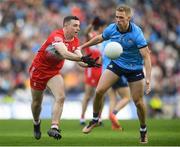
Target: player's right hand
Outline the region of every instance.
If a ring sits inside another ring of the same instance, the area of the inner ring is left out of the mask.
[[[149,94],[151,90],[150,80],[146,79],[146,94]]]

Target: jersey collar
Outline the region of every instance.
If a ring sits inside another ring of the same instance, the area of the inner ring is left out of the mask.
[[[132,26],[130,22],[129,21],[129,26],[126,32],[121,32],[118,27],[116,23],[116,27],[117,31],[121,33],[122,34],[124,34],[132,31]]]

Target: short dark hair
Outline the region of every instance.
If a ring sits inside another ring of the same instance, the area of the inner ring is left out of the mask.
[[[106,25],[106,21],[102,19],[98,16],[95,16],[92,22],[93,27],[96,32],[100,27],[101,27]]]
[[[104,20],[102,20],[100,19],[98,24],[94,25],[94,30],[98,30],[101,26],[102,27],[106,25],[106,21]]]
[[[80,19],[76,16],[66,16],[63,21],[63,26],[67,23],[71,21],[72,20],[78,20]]]

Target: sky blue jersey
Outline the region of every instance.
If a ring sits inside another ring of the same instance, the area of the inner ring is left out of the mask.
[[[123,49],[123,52],[120,57],[112,61],[114,62],[119,66],[122,68],[130,70],[141,70],[143,67],[144,62],[139,50],[140,49],[147,46],[147,43],[144,37],[142,30],[135,24],[131,22],[130,23],[130,24],[127,32],[120,32],[120,30],[118,28],[116,23],[113,23],[108,26],[108,28],[107,26],[103,32],[102,37],[105,39],[103,40],[108,40],[118,42],[122,45]]]

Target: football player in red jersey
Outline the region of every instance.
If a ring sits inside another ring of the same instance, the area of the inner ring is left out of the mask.
[[[80,122],[81,125],[85,125],[85,114],[89,100],[94,96],[95,90],[96,87],[102,72],[102,67],[98,68],[96,67],[92,67],[94,68],[86,68],[84,73],[85,81],[85,93],[82,102],[82,111],[81,115]],[[100,19],[99,17],[95,17],[92,23],[88,25],[88,26],[85,32],[85,37],[86,35],[87,40],[89,40],[93,37],[101,33],[102,33],[103,30],[106,24],[106,22],[105,21]],[[100,44],[88,48],[84,48],[86,49],[84,50],[86,54],[91,54],[93,59],[95,59],[101,56],[100,45]],[[98,124],[101,124],[101,120],[99,120],[100,123]]]
[[[63,66],[65,59],[78,62],[80,66],[87,67],[91,67],[100,66],[96,62],[90,55],[82,56],[81,51],[77,48],[79,45],[79,41],[77,35],[80,30],[80,23],[79,19],[75,16],[68,16],[64,18],[63,24],[63,28],[54,31],[49,35],[47,39],[44,43],[39,50],[32,63],[29,69],[32,98],[32,102],[31,107],[33,116],[34,130],[34,136],[37,140],[41,138],[40,122],[40,118],[39,118],[41,110],[41,106],[43,98],[43,92],[47,86],[49,88],[55,98],[52,111],[52,121],[51,127],[48,132],[48,135],[57,139],[61,138],[59,127],[59,121],[63,108],[65,97],[64,82],[62,77],[60,73],[60,70]]]

